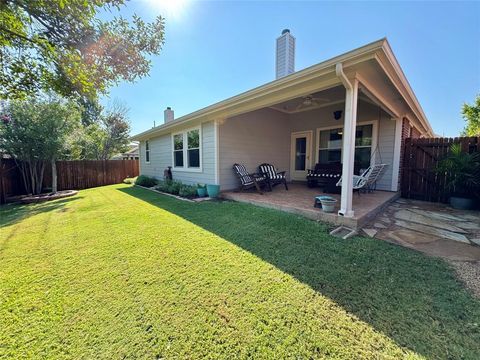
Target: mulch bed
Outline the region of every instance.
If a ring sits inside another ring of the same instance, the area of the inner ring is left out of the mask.
[[[21,198],[20,201],[25,204],[42,202],[46,201],[55,200],[72,196],[76,195],[79,192],[76,190],[62,190],[64,191],[59,191],[55,193],[47,193],[31,196],[26,196]]]

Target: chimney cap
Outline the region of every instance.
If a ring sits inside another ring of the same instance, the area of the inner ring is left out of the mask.
[[[171,107],[169,106],[165,109],[170,110],[171,110]]]
[[[290,33],[290,30],[288,29],[284,29],[281,34],[283,35],[287,33]]]

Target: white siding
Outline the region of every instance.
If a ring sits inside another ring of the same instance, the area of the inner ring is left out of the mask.
[[[290,157],[290,133],[288,121],[288,115],[272,109],[261,109],[256,111],[228,119],[219,125],[219,173],[221,190],[227,190],[239,187],[239,182],[233,171],[232,167],[234,163],[244,164],[250,172],[258,172],[257,166],[262,163],[267,162],[273,164],[281,170],[289,171]]]
[[[198,183],[215,184],[215,145],[214,122],[202,123],[202,171],[198,172],[178,171],[172,170],[174,180],[179,180],[187,184],[194,184]],[[149,140],[150,152],[150,163],[145,163],[145,141],[140,142],[140,174],[162,179],[164,171],[168,166],[172,166],[172,147],[171,132]],[[173,132],[181,131],[182,129],[175,129]]]
[[[392,190],[393,158],[395,142],[395,128],[396,122],[388,118],[383,117],[379,122],[379,133],[378,150],[376,154],[375,161],[377,163],[384,163],[388,165],[383,175],[377,183],[377,189],[384,190]]]

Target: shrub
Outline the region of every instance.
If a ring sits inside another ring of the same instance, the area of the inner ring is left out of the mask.
[[[196,191],[197,187],[184,184],[183,185],[181,181],[166,180],[164,181],[159,181],[157,186],[155,188],[156,190],[167,193],[177,195],[188,198],[196,197]]]
[[[135,184],[137,179],[137,177],[133,177],[135,178],[125,178],[123,181],[123,183],[128,184]]]
[[[180,188],[184,185],[179,181],[175,181],[173,180],[166,183],[168,183],[167,188],[167,192],[172,194],[179,195]]]
[[[155,188],[156,190],[164,192],[168,192],[168,186],[169,181],[160,180],[162,181],[158,181],[158,183],[156,187]]]
[[[186,185],[182,185],[180,189],[179,190],[179,195],[183,197],[190,198],[196,197],[197,193],[197,187],[195,186]]]
[[[157,180],[154,178],[143,175],[139,175],[141,176],[138,176],[135,182],[136,185],[147,187],[152,187],[156,185],[157,184]]]

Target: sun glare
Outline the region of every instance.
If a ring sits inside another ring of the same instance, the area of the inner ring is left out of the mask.
[[[184,13],[188,4],[192,0],[145,0],[151,8],[157,11],[166,18],[180,18]]]

